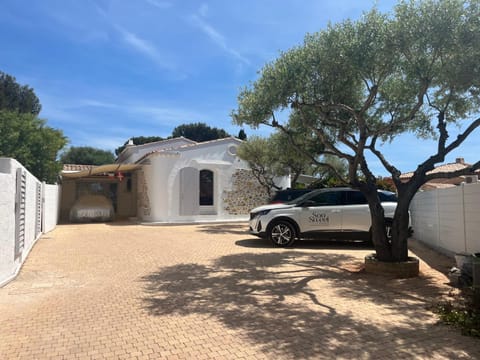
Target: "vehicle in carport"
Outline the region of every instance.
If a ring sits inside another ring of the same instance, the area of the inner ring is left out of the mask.
[[[76,200],[70,211],[70,222],[104,222],[113,221],[115,216],[113,204],[106,196],[99,194],[85,194]]]
[[[358,190],[350,188],[327,188],[313,191],[284,204],[271,204],[255,208],[250,213],[250,233],[262,238],[268,238],[275,246],[284,247],[292,245],[297,239],[312,238],[334,239],[371,240],[371,219],[368,204],[364,195]],[[390,236],[392,220],[397,203],[397,199],[395,193],[379,190],[378,194],[383,207],[387,228],[387,236]]]

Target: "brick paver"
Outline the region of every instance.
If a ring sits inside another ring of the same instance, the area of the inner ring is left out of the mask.
[[[425,308],[432,300],[449,291],[446,277],[430,266],[435,256],[422,263],[422,275],[414,279],[399,280],[370,275],[358,271],[364,256],[373,251],[360,244],[330,244],[323,242],[300,242],[292,249],[274,249],[265,241],[248,236],[244,224],[180,226],[146,226],[127,224],[89,224],[85,225],[62,225],[39,240],[16,280],[0,289],[0,359],[334,359],[467,359],[480,358],[480,340],[462,336],[455,329],[437,324],[437,318]]]

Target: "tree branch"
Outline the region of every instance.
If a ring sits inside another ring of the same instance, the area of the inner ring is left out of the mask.
[[[449,145],[445,148],[446,153],[448,153],[462,144],[465,139],[478,127],[480,126],[480,118],[477,118],[476,120],[472,122],[469,126],[463,133],[458,135],[456,140],[454,141]]]
[[[377,85],[373,85],[370,89],[369,87],[369,95],[362,108],[360,109],[359,114],[362,115],[371,107],[376,97],[378,91],[378,87]]]
[[[392,175],[393,180],[396,182],[395,178],[397,178],[399,182],[401,173],[396,167],[392,165],[378,149],[376,149],[376,143],[377,137],[374,137],[368,147],[365,147],[368,149],[380,160],[385,169],[391,173]]]
[[[423,106],[424,102],[423,98],[427,93],[429,86],[429,81],[424,81],[423,85],[417,95],[417,101],[407,116],[398,118],[399,119],[394,119],[394,117],[392,114],[392,118],[389,123],[379,129],[374,134],[378,136],[390,132],[388,131],[396,126],[409,121],[414,118],[416,114],[420,109]]]
[[[445,112],[444,111],[440,111],[437,117],[438,119],[438,123],[437,127],[439,130],[440,136],[438,141],[438,145],[437,154],[441,154],[444,153],[445,149],[445,144],[448,138],[448,132],[446,128],[445,116]]]

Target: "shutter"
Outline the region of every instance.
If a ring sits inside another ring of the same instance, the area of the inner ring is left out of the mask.
[[[21,256],[24,248],[25,242],[25,225],[26,196],[26,171],[19,167],[16,172],[16,191],[15,214],[15,245],[14,249],[15,253],[15,259]]]

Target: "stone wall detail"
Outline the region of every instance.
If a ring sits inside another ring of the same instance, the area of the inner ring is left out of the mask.
[[[151,211],[150,203],[148,193],[148,186],[143,172],[139,171],[141,172],[138,172],[138,185],[139,183],[138,192],[138,201],[139,209],[144,216],[149,216]]]
[[[253,175],[251,170],[239,169],[232,176],[232,190],[224,190],[222,195],[225,211],[231,215],[247,215],[252,208],[268,203],[269,197],[267,192]]]

